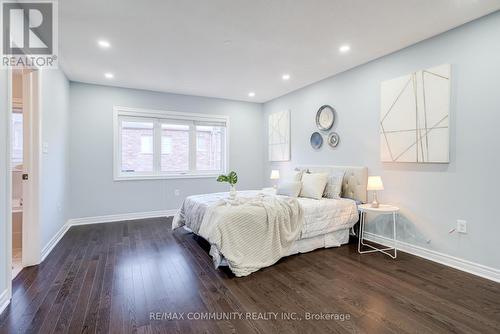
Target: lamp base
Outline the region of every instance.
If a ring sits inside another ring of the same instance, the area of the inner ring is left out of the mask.
[[[379,208],[379,203],[377,197],[377,193],[375,190],[373,193],[373,200],[371,204],[371,207],[374,208]]]

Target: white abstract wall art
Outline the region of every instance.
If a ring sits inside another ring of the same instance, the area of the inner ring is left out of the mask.
[[[449,63],[424,70],[418,71],[402,77],[382,82],[381,87],[381,108],[380,131],[381,161],[386,162],[449,163],[449,124],[451,67]]]
[[[269,153],[269,161],[290,161],[290,110],[273,113],[269,115],[268,124],[268,131],[269,139],[268,137]]]

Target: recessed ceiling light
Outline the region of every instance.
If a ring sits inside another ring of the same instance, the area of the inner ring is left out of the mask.
[[[255,97],[256,93],[255,95],[255,92],[249,92],[248,95],[250,97]]]
[[[98,45],[102,48],[110,48],[111,46],[110,42],[106,40],[98,40]]]
[[[114,74],[109,72],[108,72],[104,74],[105,78],[109,79],[113,79],[114,78]]]
[[[349,49],[351,49],[349,45],[345,44],[347,45],[342,45],[339,49],[339,50],[341,53],[345,53],[349,51],[351,50]]]
[[[283,80],[289,80],[290,79],[290,75],[288,74],[283,74],[282,77]]]

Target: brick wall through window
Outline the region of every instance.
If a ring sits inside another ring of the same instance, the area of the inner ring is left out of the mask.
[[[122,122],[121,137],[121,168],[122,172],[152,172],[154,169],[154,142],[153,138],[154,134],[154,127],[153,122]],[[161,158],[160,167],[162,172],[178,172],[189,171],[190,125],[165,124],[161,124]],[[223,167],[223,145],[225,138],[225,128],[218,126],[196,126],[196,170],[205,171],[220,171]]]

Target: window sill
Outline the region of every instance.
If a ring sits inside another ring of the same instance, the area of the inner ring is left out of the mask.
[[[224,172],[217,173],[203,174],[190,174],[168,175],[134,175],[126,176],[120,175],[114,177],[114,181],[123,181],[146,180],[157,180],[180,179],[188,179],[211,178],[216,178]]]

